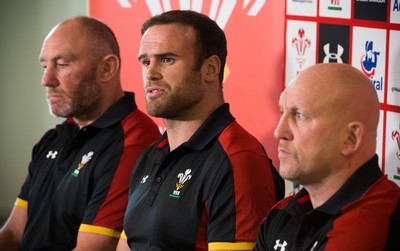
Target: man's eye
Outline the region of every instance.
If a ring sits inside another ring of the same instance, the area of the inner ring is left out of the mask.
[[[150,61],[148,60],[141,60],[141,64],[146,66],[150,64]]]
[[[164,63],[170,63],[174,60],[171,58],[163,58],[162,61]]]
[[[297,119],[303,119],[304,117],[305,116],[301,113],[299,112],[295,112],[297,113],[295,114]]]

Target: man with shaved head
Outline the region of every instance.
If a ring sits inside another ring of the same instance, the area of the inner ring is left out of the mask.
[[[39,58],[43,71],[42,84],[46,91],[50,111],[54,116],[66,118],[63,123],[48,131],[33,148],[31,161],[26,179],[16,200],[14,208],[7,222],[0,232],[0,250],[49,250],[53,251],[68,250],[85,250],[102,251],[115,250],[123,225],[124,214],[128,199],[129,176],[135,162],[143,150],[160,136],[158,127],[147,115],[137,109],[133,93],[123,91],[120,78],[121,61],[118,43],[111,29],[99,20],[84,16],[77,16],[64,21],[54,27],[44,40]]]
[[[318,64],[304,70],[289,84],[280,96],[279,105],[281,112],[281,117],[273,135],[279,140],[278,154],[280,165],[279,171],[283,178],[300,184],[304,187],[296,194],[286,198],[276,204],[260,227],[255,250],[278,250],[282,251],[301,250],[400,250],[400,203],[400,188],[383,174],[379,167],[376,152],[377,127],[379,119],[379,101],[374,87],[369,79],[354,67],[344,64]]]

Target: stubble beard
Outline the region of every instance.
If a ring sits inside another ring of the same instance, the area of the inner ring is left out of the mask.
[[[149,115],[156,117],[167,119],[179,119],[185,116],[195,104],[199,102],[201,98],[201,93],[196,89],[196,85],[200,85],[201,81],[201,77],[199,72],[195,72],[187,78],[175,85],[175,89],[173,91],[168,86],[164,87],[165,92],[158,97],[154,99],[148,98],[146,96],[146,110]],[[192,86],[186,86],[190,84]]]
[[[82,79],[75,89],[68,93],[63,92],[64,98],[66,99],[62,105],[58,107],[53,105],[49,102],[49,106],[50,112],[53,116],[65,118],[78,117],[90,115],[97,107],[100,102],[102,98],[102,93],[100,88],[96,81],[96,74],[95,69],[90,70],[88,75]]]
[[[149,115],[156,117],[167,119],[171,119],[179,117],[179,116],[186,108],[191,106],[194,103],[181,95],[173,94],[167,96],[164,92],[164,94],[156,99],[146,99],[146,109]]]

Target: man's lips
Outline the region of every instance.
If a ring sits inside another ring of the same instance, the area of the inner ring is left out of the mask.
[[[47,95],[47,99],[52,102],[56,101],[62,98],[63,96],[61,94],[53,93],[48,93]]]
[[[278,156],[279,158],[286,157],[289,155],[290,155],[290,153],[287,149],[282,147],[278,147]]]
[[[163,88],[154,86],[152,87],[147,87],[146,90],[146,96],[150,98],[155,98],[162,94],[164,92]]]

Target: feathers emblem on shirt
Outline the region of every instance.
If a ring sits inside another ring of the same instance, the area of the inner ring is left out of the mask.
[[[191,169],[187,169],[184,173],[179,173],[177,177],[178,179],[177,183],[175,185],[176,189],[174,190],[172,194],[170,194],[170,197],[176,198],[180,198],[180,194],[181,192],[180,190],[184,187],[186,182],[192,178],[191,171]]]
[[[75,177],[77,177],[79,174],[81,170],[91,159],[94,153],[95,152],[91,151],[90,152],[82,156],[82,160],[81,161],[78,165],[78,166],[71,175]]]

